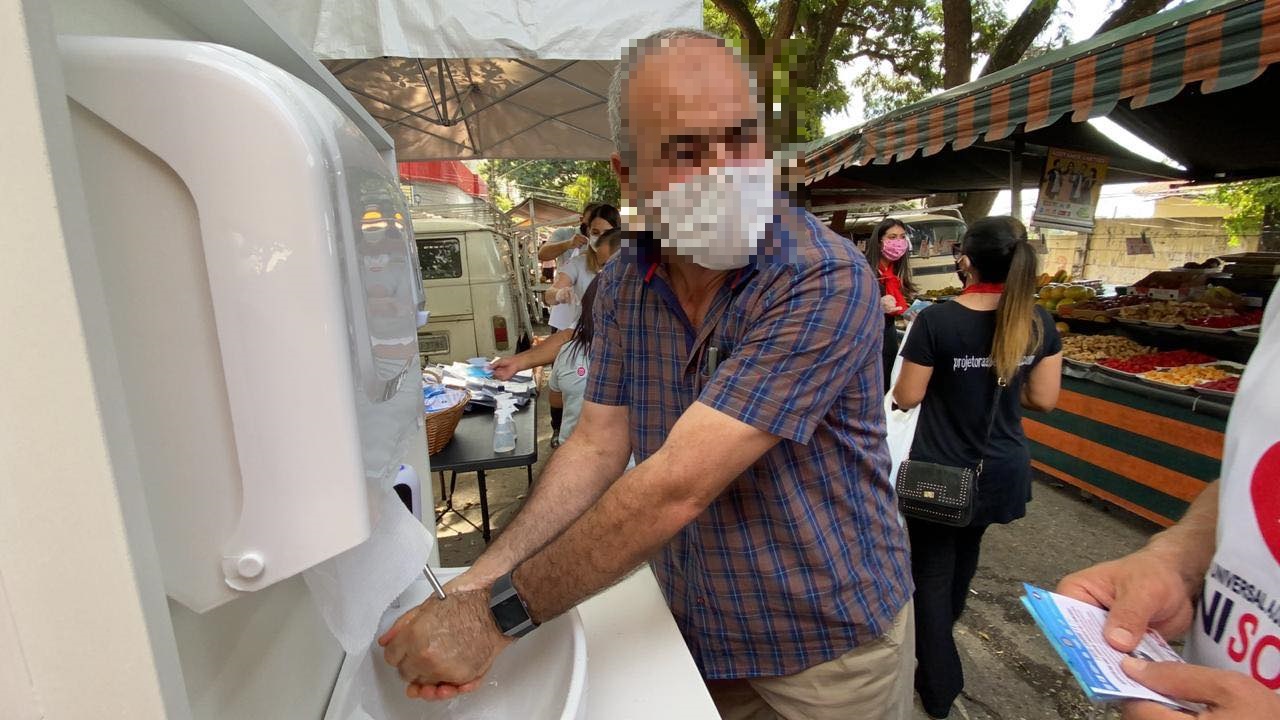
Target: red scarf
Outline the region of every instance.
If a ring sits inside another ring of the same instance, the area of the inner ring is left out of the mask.
[[[975,294],[1001,294],[1004,290],[1004,283],[976,283],[962,290],[962,295]]]
[[[897,306],[895,311],[889,315],[901,315],[907,308],[907,303],[902,290],[901,281],[894,272],[891,265],[882,261],[879,268],[879,280],[883,287],[883,294],[893,296]]]

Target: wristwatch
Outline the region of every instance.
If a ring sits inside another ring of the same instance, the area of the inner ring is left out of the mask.
[[[526,605],[515,589],[510,572],[498,578],[492,586],[489,606],[498,627],[504,635],[516,638],[522,637],[535,629],[537,625],[530,616]]]

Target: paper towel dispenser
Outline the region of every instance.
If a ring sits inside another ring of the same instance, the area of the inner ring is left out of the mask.
[[[266,62],[230,48],[204,43],[142,39],[63,36],[60,45],[77,146],[137,451],[145,482],[150,519],[170,597],[199,612],[296,574],[365,540],[372,526],[367,481],[391,483],[400,466],[406,437],[419,430],[421,403],[416,338],[423,297],[407,207],[393,171],[348,119],[316,90]]]

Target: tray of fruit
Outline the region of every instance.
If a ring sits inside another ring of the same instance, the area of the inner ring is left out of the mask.
[[[1113,335],[1070,335],[1062,338],[1064,361],[1078,366],[1089,367],[1104,359],[1127,359],[1132,357],[1154,353],[1155,349],[1142,345],[1124,337]]]
[[[1125,377],[1136,378],[1147,372],[1158,369],[1154,361],[1147,359],[1151,356],[1141,356],[1136,358],[1120,359],[1110,358],[1101,360],[1096,363],[1098,368],[1107,372]]]
[[[1250,311],[1242,313],[1238,313],[1228,310],[1228,314],[1205,317],[1189,321],[1183,324],[1184,328],[1188,330],[1221,334],[1230,332],[1236,329],[1257,325],[1261,320],[1262,313],[1258,311]]]
[[[937,302],[948,300],[957,296],[963,292],[963,288],[952,286],[927,291],[923,294],[923,298]]]
[[[1215,358],[1201,353],[1190,351],[1170,351],[1166,352],[1135,356],[1125,359],[1109,358],[1097,362],[1099,368],[1124,376],[1135,377],[1154,370],[1174,368],[1190,365],[1198,365],[1217,362]]]
[[[1213,397],[1228,398],[1234,398],[1238,390],[1240,379],[1237,375],[1226,378],[1204,383],[1197,384],[1193,389],[1198,393]]]
[[[1139,376],[1145,381],[1151,384],[1177,390],[1187,390],[1199,384],[1236,377],[1236,375],[1210,365],[1189,365],[1175,368],[1148,371]]]
[[[1121,308],[1117,315],[1117,320],[1124,322],[1138,321],[1155,327],[1172,328],[1206,318],[1226,315],[1235,311],[1214,307],[1206,303],[1196,302],[1153,301],[1148,304]]]
[[[1176,350],[1157,353],[1139,357],[1149,358],[1156,363],[1157,368],[1173,368],[1191,365],[1213,364],[1219,362],[1216,358],[1200,352],[1181,350]]]

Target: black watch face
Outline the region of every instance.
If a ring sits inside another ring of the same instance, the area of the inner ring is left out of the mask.
[[[512,595],[492,606],[491,610],[499,627],[504,633],[520,625],[529,619],[527,614],[518,597],[512,593]]]

